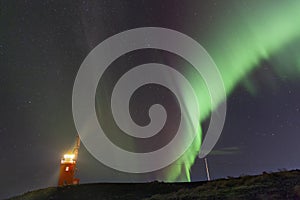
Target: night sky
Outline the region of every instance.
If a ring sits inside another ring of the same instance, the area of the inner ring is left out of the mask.
[[[240,74],[235,86],[228,89],[226,122],[220,139],[212,152],[207,156],[212,179],[230,176],[238,176],[244,174],[255,174],[283,169],[295,169],[300,167],[300,78],[300,62],[299,58],[300,46],[300,30],[290,30],[289,23],[296,27],[300,27],[300,16],[289,12],[289,8],[294,8],[297,1],[286,1],[281,13],[291,17],[291,21],[273,21],[276,9],[271,1],[254,2],[228,0],[194,1],[144,1],[140,0],[120,1],[19,1],[1,0],[0,5],[0,95],[1,99],[0,110],[0,198],[8,197],[36,189],[57,185],[60,156],[73,146],[77,133],[72,116],[72,91],[75,78],[80,65],[91,50],[105,39],[117,33],[134,28],[150,26],[163,27],[179,31],[195,39],[205,47],[220,68],[221,73]],[[111,169],[98,162],[82,145],[79,151],[78,171],[77,175],[81,183],[100,182],[129,182],[162,180],[163,170],[145,174],[128,174]],[[114,65],[125,66],[148,61],[156,61],[179,64],[183,62],[164,52],[154,51],[128,55],[119,59]],[[191,181],[205,180],[204,160],[197,158],[191,169]],[[242,54],[243,48],[248,56],[257,49],[253,42],[269,51],[252,62]],[[277,27],[267,32],[255,26],[256,22]],[[240,65],[238,69],[229,71],[230,62]],[[160,92],[167,96],[165,104],[168,104],[168,91],[160,87]],[[261,16],[261,9],[266,17],[263,22],[258,21]],[[230,48],[240,50],[231,55]],[[251,70],[241,65],[248,64],[252,66]],[[253,31],[257,37],[248,37]],[[99,99],[108,100],[98,93]],[[229,59],[228,66],[221,66]],[[138,151],[144,150],[140,146]],[[148,103],[154,99],[149,98]]]

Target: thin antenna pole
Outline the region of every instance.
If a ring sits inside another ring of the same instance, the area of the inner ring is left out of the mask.
[[[207,180],[210,181],[210,177],[208,165],[207,158],[204,158],[206,170],[207,176]]]

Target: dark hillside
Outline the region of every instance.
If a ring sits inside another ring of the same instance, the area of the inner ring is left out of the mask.
[[[11,200],[26,200],[49,199],[53,200],[74,199],[89,199],[94,200],[98,199],[117,200],[124,200],[128,199],[133,200],[137,199],[166,200],[184,199],[188,200],[193,199],[263,199],[300,199],[300,170],[294,170],[292,171],[285,171],[273,173],[263,173],[262,175],[252,176],[243,176],[236,178],[221,179],[208,182],[182,183],[162,183],[158,182],[146,183],[103,183],[87,184],[54,188],[48,188],[30,192],[17,197],[11,198]]]

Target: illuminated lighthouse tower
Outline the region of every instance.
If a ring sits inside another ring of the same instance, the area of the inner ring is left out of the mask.
[[[71,154],[65,154],[61,160],[60,167],[60,172],[59,177],[58,186],[70,185],[75,184],[79,184],[79,179],[75,178],[74,179],[74,175],[76,170],[76,164],[78,156],[78,152],[80,145],[80,139],[77,135],[77,139],[76,144]]]

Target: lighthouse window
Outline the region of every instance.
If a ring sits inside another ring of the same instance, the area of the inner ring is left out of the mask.
[[[69,167],[67,166],[65,169],[65,171],[69,171]]]

